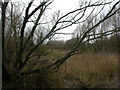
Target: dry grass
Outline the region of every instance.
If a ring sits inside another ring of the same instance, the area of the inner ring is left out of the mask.
[[[54,73],[50,73],[38,74],[30,76],[29,75],[27,80],[31,82],[27,87],[44,87],[61,88],[117,88],[118,86],[118,58],[117,54],[113,53],[107,53],[103,52],[99,53],[96,54],[87,52],[88,53],[78,54],[77,54],[71,57],[65,62],[63,63],[58,71]],[[34,61],[28,64],[28,65],[24,70],[33,68],[39,68],[56,60],[60,57],[65,55],[68,51],[54,50],[54,51],[47,55],[40,58],[40,60],[35,61],[35,57],[34,60]],[[33,63],[35,63],[35,67],[34,67]],[[43,60],[42,62],[40,61]]]
[[[78,55],[76,55],[70,58],[68,62],[67,60],[67,66],[66,64],[67,68],[66,67],[67,71],[68,74],[78,78],[83,82],[87,84],[87,85],[91,84],[91,87],[94,87],[101,84],[102,86],[104,82],[105,83],[112,81],[112,80],[117,78],[118,71],[118,67],[117,56],[114,54],[98,53],[100,54],[86,53],[86,54]]]
[[[96,53],[98,54],[90,53],[78,54],[73,56],[66,61],[61,67],[59,71],[55,74],[53,80],[54,78],[55,82],[56,80],[58,85],[55,86],[59,87],[86,87],[90,88],[95,87],[110,87],[114,88],[118,86],[118,80],[117,82],[118,76],[118,61],[117,54],[113,53],[107,53],[103,52],[105,53]],[[59,58],[61,56],[65,55],[66,51],[57,51],[57,50],[55,51],[46,57],[47,56],[45,56],[41,58],[46,59],[54,61],[56,59],[54,58]]]

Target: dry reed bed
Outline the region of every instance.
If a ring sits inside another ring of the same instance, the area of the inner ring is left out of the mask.
[[[78,54],[77,54],[71,57],[65,62],[61,65],[60,69],[56,73],[48,74],[51,80],[50,82],[50,80],[47,82],[51,84],[51,87],[58,88],[62,88],[66,87],[69,88],[84,87],[82,86],[90,88],[95,87],[110,87],[114,88],[118,86],[118,58],[117,54],[113,53],[107,53],[103,52],[94,54],[95,53],[86,52],[88,53]],[[66,54],[69,51],[54,50],[53,52],[45,56],[42,56],[41,59],[44,60],[49,60],[47,61],[52,62],[54,61],[58,58]],[[38,66],[40,66],[39,64]]]
[[[98,54],[90,53],[78,54],[73,56],[67,60],[67,62],[63,65],[62,66],[60,72],[62,72],[61,74],[64,74],[64,77],[69,78],[77,78],[87,85],[92,85],[89,87],[93,87],[103,85],[100,87],[104,86],[102,87],[117,87],[118,81],[117,82],[118,74],[118,59],[117,54],[108,53],[110,54],[103,52],[105,53],[96,53]],[[64,70],[65,73],[63,73]]]
[[[81,82],[90,87],[117,87],[118,85],[118,80],[117,82],[118,74],[118,58],[117,54],[113,53],[107,53],[103,52],[95,54],[94,53],[86,52],[88,53],[78,54],[77,54],[69,58],[61,67],[59,71],[55,74],[54,79],[58,83],[57,88],[59,84],[59,87],[64,87],[64,86],[66,82],[64,83],[65,80],[67,80],[75,83],[75,80],[73,79],[76,79],[76,82],[79,81],[77,84],[80,84]],[[45,56],[42,58],[54,61],[56,59],[54,58],[59,58],[61,56],[65,55],[66,51],[57,51],[57,50],[55,51],[49,55],[47,56]]]

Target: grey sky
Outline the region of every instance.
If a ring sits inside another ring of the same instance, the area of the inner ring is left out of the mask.
[[[65,14],[70,11],[77,9],[79,5],[79,1],[81,0],[54,0],[52,4],[48,7],[52,8],[48,10],[48,14],[50,15],[54,12],[60,10],[62,14]],[[76,27],[76,25],[74,25],[72,26],[67,28],[61,31],[61,32],[66,33],[72,33],[73,31]],[[72,37],[70,36],[66,35],[68,36],[59,35],[60,37],[60,39],[67,40],[65,39],[69,39]],[[26,3],[26,6],[28,2],[32,0],[21,0]],[[99,0],[93,0],[91,1],[95,1],[95,2]],[[111,0],[106,0],[107,1],[113,1]],[[11,0],[14,1],[18,1],[16,0]],[[100,0],[100,1],[104,1],[104,0]],[[38,1],[40,0],[36,0]],[[91,0],[87,0],[89,1]]]
[[[54,1],[51,5],[51,11],[54,11],[52,12],[60,10],[61,12],[61,13],[65,14],[71,11],[76,9],[77,7],[78,9],[78,0],[54,0]],[[76,27],[76,25],[74,25],[72,26],[67,28],[61,31],[61,32],[68,33],[72,33],[73,31]],[[66,40],[67,38],[67,40],[71,38],[71,36],[69,35],[59,35],[60,38],[58,39],[60,39]]]
[[[79,4],[78,3],[79,0],[54,0],[52,4],[49,6],[51,8],[48,10],[48,14],[51,15],[56,11],[60,10],[62,14],[65,14],[69,12],[70,11],[77,9]],[[73,31],[76,27],[76,25],[74,25],[72,26],[67,28],[61,31],[61,32],[65,33],[69,33],[67,32],[71,33],[73,32]],[[69,35],[59,35],[60,39],[67,40],[65,39],[69,39],[72,37]],[[23,1],[25,4],[26,2],[26,6],[28,2],[32,0],[20,0]],[[18,0],[12,0],[14,2]],[[40,0],[36,0],[38,1]]]

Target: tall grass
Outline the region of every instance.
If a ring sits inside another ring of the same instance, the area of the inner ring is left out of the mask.
[[[87,52],[82,54],[77,54],[71,57],[63,63],[58,71],[54,73],[53,73],[35,74],[26,76],[26,81],[25,85],[22,86],[25,87],[31,87],[38,88],[36,87],[42,88],[40,87],[46,88],[44,87],[59,88],[98,88],[117,88],[118,86],[118,57],[116,53],[108,53],[104,52],[98,53],[93,53]],[[39,58],[45,62],[43,64],[41,61],[37,60],[37,62],[33,68],[32,64],[35,62],[35,58],[34,57],[33,62],[28,63],[24,69],[25,70],[36,68],[39,68],[45,65],[52,62],[58,58],[66,54],[68,51],[55,50],[49,54],[45,56],[41,56],[43,57]],[[47,62],[48,60],[48,63]]]
[[[66,69],[66,72],[64,73],[64,77],[69,78],[67,77],[72,78],[77,78],[86,85],[89,85],[89,87],[117,87],[118,80],[117,82],[118,74],[118,61],[117,54],[114,54],[110,53],[112,54],[108,53],[110,54],[103,52],[105,53],[96,53],[98,54],[90,53],[78,54],[73,56],[67,60],[66,65],[64,64],[61,69],[61,71],[65,69]]]
[[[67,87],[72,86],[72,84],[76,84],[76,86],[73,86],[74,87],[89,87],[87,88],[101,87],[105,88],[106,87],[110,87],[114,88],[118,86],[118,57],[116,53],[108,53],[104,52],[94,54],[96,53],[94,53],[87,52],[82,54],[77,54],[71,57],[62,65],[60,69],[54,77],[58,84],[57,87],[61,86],[62,87]],[[44,57],[42,58],[48,59],[54,61],[55,58],[65,55],[65,53],[68,51],[57,51],[57,50],[55,51],[46,57]],[[67,85],[65,84],[70,84],[70,85],[65,86]]]

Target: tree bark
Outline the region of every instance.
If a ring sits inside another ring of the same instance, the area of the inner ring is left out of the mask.
[[[2,18],[2,82],[5,82],[3,81],[7,82],[11,80],[10,77],[10,76],[5,65],[6,58],[5,57],[5,46],[4,37],[5,23],[5,14],[6,8],[8,4],[8,2],[4,2],[3,4],[2,2],[2,16],[1,14]]]

